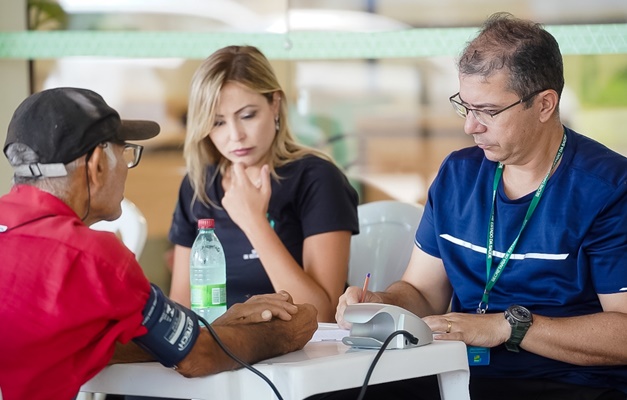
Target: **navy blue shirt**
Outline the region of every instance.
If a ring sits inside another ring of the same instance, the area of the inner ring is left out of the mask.
[[[303,242],[305,238],[317,234],[335,231],[350,231],[355,235],[359,230],[357,213],[358,195],[343,173],[331,162],[315,156],[308,156],[276,169],[281,180],[271,182],[272,192],[268,209],[268,220],[283,243],[296,262],[302,267]],[[227,306],[245,301],[253,295],[271,293],[275,291],[255,251],[244,233],[230,218],[224,209],[207,206],[198,201],[192,203],[193,191],[187,175],[183,180],[179,192],[179,197],[169,234],[170,242],[186,247],[191,247],[196,236],[198,219],[211,218],[215,220],[215,231],[223,246],[226,258],[227,272]],[[222,184],[222,176],[218,175],[213,184],[206,188],[207,195],[213,202],[221,207],[221,201],[224,195]],[[207,169],[207,181],[208,183],[216,168],[212,166]]]
[[[557,317],[585,315],[603,311],[597,295],[627,291],[627,159],[597,142],[566,128],[567,140],[562,161],[548,182],[540,202],[522,234],[513,254],[489,295],[489,313],[501,313],[511,304],[521,304],[539,315]],[[497,164],[486,159],[481,149],[474,147],[452,153],[445,161],[429,191],[428,201],[416,235],[416,243],[423,251],[442,260],[453,289],[452,310],[456,312],[475,313],[486,284],[486,254],[488,223],[492,199],[493,178]],[[473,376],[487,376],[517,378],[544,378],[589,386],[612,387],[627,392],[627,367],[577,366],[546,358],[521,349],[520,353],[509,352],[502,345],[491,349],[490,366],[471,366]],[[515,200],[506,197],[501,180],[496,196],[493,265],[490,276],[519,232],[533,193]]]

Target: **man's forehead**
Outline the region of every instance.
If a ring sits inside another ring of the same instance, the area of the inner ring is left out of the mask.
[[[460,98],[464,103],[471,104],[482,104],[486,105],[495,104],[500,104],[500,101],[514,93],[509,87],[508,82],[508,77],[504,74],[493,74],[487,77],[477,75],[460,75],[459,80],[460,86],[459,88]]]

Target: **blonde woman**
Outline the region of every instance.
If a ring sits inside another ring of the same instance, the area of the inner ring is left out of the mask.
[[[181,185],[169,237],[175,245],[171,298],[184,305],[189,305],[189,259],[191,246],[196,235],[198,218],[213,218],[226,255],[227,271],[227,306],[243,301],[253,295],[285,290],[293,296],[295,303],[311,303],[318,309],[318,321],[333,321],[338,298],[344,291],[347,273],[351,235],[358,232],[357,208],[358,196],[343,174],[325,154],[297,143],[288,128],[285,96],[269,62],[259,50],[250,46],[230,46],[218,50],[205,60],[193,76],[189,101],[188,127],[184,150],[187,173]]]

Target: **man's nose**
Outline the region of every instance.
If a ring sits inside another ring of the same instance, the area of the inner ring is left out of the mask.
[[[469,111],[466,116],[464,126],[464,130],[467,135],[473,135],[471,134],[481,133],[485,132],[486,126],[480,123],[473,112]]]

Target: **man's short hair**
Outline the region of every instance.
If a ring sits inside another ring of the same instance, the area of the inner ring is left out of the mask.
[[[509,74],[509,88],[522,97],[538,90],[554,89],[560,97],[564,86],[563,62],[558,43],[554,37],[539,24],[534,22],[516,18],[508,13],[496,13],[489,17],[484,24],[478,36],[470,42],[464,50],[458,62],[458,68],[461,75],[479,75],[486,78],[493,74],[503,70]]]

